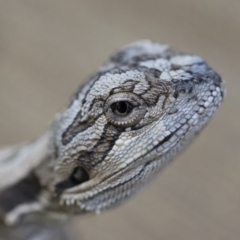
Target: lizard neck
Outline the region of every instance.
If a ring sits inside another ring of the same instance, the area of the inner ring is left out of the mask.
[[[50,155],[51,143],[52,135],[51,131],[48,131],[36,140],[28,144],[26,144],[8,148],[0,151],[0,217],[6,221],[11,223],[17,220],[15,218],[27,209],[28,212],[31,208],[34,211],[40,210],[41,206],[38,199],[43,187],[43,180],[41,174],[38,174],[38,169],[45,169]]]

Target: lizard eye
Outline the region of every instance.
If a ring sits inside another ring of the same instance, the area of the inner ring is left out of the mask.
[[[114,125],[116,126],[123,127],[130,127],[138,123],[143,117],[146,111],[146,106],[143,100],[136,95],[132,93],[117,93],[110,96],[105,103],[104,110],[106,116],[108,121]]]
[[[133,109],[133,107],[131,103],[126,101],[119,101],[114,103],[110,106],[113,113],[120,116],[125,116],[129,114],[130,114]]]

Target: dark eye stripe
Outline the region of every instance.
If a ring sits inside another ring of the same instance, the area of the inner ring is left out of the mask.
[[[78,161],[82,164],[88,168],[91,168],[102,162],[108,154],[112,149],[121,134],[124,130],[116,128],[109,123],[104,126],[104,128],[102,134],[99,139],[97,143],[95,144],[93,148],[86,152],[82,154],[78,157]]]
[[[94,125],[98,118],[99,118],[103,115],[101,114],[97,115],[95,118],[91,118],[83,122],[80,121],[81,117],[79,116],[80,112],[78,114],[71,125],[68,128],[62,135],[62,144],[65,145],[69,144],[76,136],[77,135],[81,132],[85,131],[86,130],[90,127]]]

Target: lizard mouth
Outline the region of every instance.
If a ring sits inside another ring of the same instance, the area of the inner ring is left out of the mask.
[[[60,197],[60,205],[64,205],[68,207],[77,207],[78,211],[85,211],[90,212],[95,211],[97,212],[102,210],[111,208],[118,205],[126,199],[127,199],[131,196],[143,186],[146,181],[158,169],[159,161],[150,161],[146,163],[140,162],[142,163],[136,162],[130,164],[129,168],[125,168],[115,172],[114,174],[104,173],[103,172],[97,176],[91,178],[86,181],[71,187],[66,188],[59,197]]]
[[[85,182],[89,181],[90,179],[89,173],[82,167],[75,167],[68,179],[65,180],[61,182],[56,185],[56,192],[59,197],[65,190],[70,189],[80,185],[84,183]]]

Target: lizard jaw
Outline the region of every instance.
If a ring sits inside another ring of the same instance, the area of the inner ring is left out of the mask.
[[[60,198],[60,204],[68,206],[74,206],[79,208],[88,212],[92,212],[94,211],[98,213],[102,210],[111,208],[119,204],[130,197],[139,190],[145,185],[144,183],[148,182],[150,176],[157,175],[151,173],[155,172],[159,172],[159,166],[162,166],[161,161],[157,160],[151,160],[146,163],[139,163],[135,162],[131,164],[131,167],[122,169],[117,172],[113,174],[103,174],[92,179],[73,188],[70,188],[64,192]],[[111,197],[107,194],[111,191]],[[96,200],[98,202],[96,205]]]

